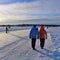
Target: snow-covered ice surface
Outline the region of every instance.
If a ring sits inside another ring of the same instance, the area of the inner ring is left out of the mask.
[[[48,37],[45,41],[45,45],[44,49],[41,49],[40,46],[40,41],[38,38],[36,41],[36,50],[32,50],[31,45],[31,39],[29,39],[29,31],[31,30],[27,29],[23,30],[12,31],[7,34],[4,32],[0,32],[0,60],[60,60],[60,28],[58,28],[52,27],[47,29]]]

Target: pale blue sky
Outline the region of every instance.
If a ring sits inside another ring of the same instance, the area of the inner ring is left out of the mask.
[[[1,21],[10,20],[25,20],[28,19],[26,20],[30,19],[34,19],[47,18],[53,18],[60,17],[60,0],[0,0],[0,23]]]

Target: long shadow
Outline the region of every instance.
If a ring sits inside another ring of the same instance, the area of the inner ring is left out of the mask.
[[[45,53],[36,49],[35,51],[48,57],[53,58],[54,60],[60,60],[60,58],[57,58],[57,56],[54,55],[54,52],[50,51],[50,50],[44,49],[46,51]],[[52,55],[49,55],[49,52],[52,53]],[[46,52],[48,52],[46,53]]]
[[[48,53],[54,53],[52,51],[45,48],[43,49]]]
[[[14,45],[18,42],[20,41],[18,40],[19,41],[15,41],[2,47],[0,49],[1,50],[5,49],[6,47],[10,47],[9,46],[14,44]]]
[[[20,36],[10,33],[9,34],[18,38],[20,38],[21,41],[21,39],[28,40],[30,40],[26,38],[29,36],[23,36],[25,37]]]
[[[26,38],[29,36],[23,36],[25,37],[18,36],[11,33],[10,32],[11,35],[17,37],[21,39],[19,40],[17,40],[9,44],[5,45],[5,46],[0,48],[0,51],[5,49],[5,48],[9,47],[13,45],[16,45],[23,40],[27,40],[26,41],[30,39]]]

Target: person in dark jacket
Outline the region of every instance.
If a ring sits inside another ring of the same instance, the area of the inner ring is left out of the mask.
[[[34,25],[31,30],[30,33],[30,38],[32,39],[31,42],[32,49],[35,50],[36,39],[38,35],[38,28],[36,28],[36,25]]]
[[[6,27],[6,33],[8,33],[8,27]]]
[[[43,49],[45,43],[45,39],[47,39],[47,33],[43,26],[41,26],[39,32],[40,43],[40,47]]]

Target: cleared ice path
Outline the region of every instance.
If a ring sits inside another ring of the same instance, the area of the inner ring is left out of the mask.
[[[10,42],[10,43],[4,46],[4,45],[2,47],[0,47],[0,60],[58,60],[59,56],[57,57],[54,55],[54,49],[56,48],[53,45],[51,39],[50,33],[48,33],[48,38],[45,40],[45,46],[44,49],[42,49],[40,48],[40,40],[39,39],[36,40],[36,50],[32,50],[32,48],[31,48],[31,39],[29,39],[29,30],[14,31],[14,32],[10,32],[11,33],[5,34],[5,33],[2,33],[2,35],[5,37],[5,40],[8,37],[7,41],[8,41],[12,39],[14,41]],[[15,38],[16,40],[14,40]],[[8,39],[10,39],[8,40]],[[13,39],[12,38],[13,38]]]

